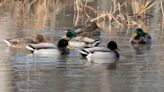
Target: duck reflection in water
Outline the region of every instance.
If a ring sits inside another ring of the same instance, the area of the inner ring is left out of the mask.
[[[140,55],[145,53],[147,51],[151,49],[151,44],[131,44],[131,46],[136,52],[136,54]]]

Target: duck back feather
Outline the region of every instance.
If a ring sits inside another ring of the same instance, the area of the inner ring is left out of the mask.
[[[36,49],[38,50],[34,50],[34,52],[33,52],[35,56],[40,57],[52,57],[59,58],[61,55],[59,50],[57,49]]]
[[[116,42],[112,41],[110,41],[107,46],[108,47],[99,47],[85,48],[83,49],[78,51],[82,54],[81,55],[87,58],[88,62],[95,63],[111,63],[115,61],[112,61],[119,58],[119,53],[117,51],[117,46]]]
[[[97,51],[99,52],[89,53],[86,57],[88,61],[88,62],[93,63],[113,63],[115,59],[114,56],[115,58],[115,53],[113,52],[108,53],[110,52],[101,52]]]

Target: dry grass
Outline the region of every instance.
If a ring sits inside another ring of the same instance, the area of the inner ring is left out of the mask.
[[[98,21],[102,19],[105,19],[104,22],[106,25],[108,22],[108,29],[111,33],[112,32],[112,28],[113,24],[112,26],[113,23],[118,25],[119,26],[124,24],[121,22],[124,22],[125,18],[121,13],[121,7],[123,7],[126,3],[126,2],[122,4],[121,4],[115,0],[112,0],[113,6],[112,6],[110,11],[106,11],[98,15],[101,15],[97,17],[90,20],[91,21]],[[119,15],[123,17],[121,17],[117,16]]]
[[[116,0],[112,0],[112,5],[110,9],[111,10],[99,12],[99,5],[98,7],[94,7],[90,5],[89,6],[88,0],[73,0],[74,2],[74,7],[75,11],[74,18],[74,25],[83,24],[89,21],[95,21],[98,23],[102,23],[103,25],[107,24],[108,25],[107,30],[109,30],[111,33],[114,27],[115,28],[117,27],[120,31],[122,28],[126,28],[127,30],[127,32],[133,28],[137,26],[144,28],[146,25],[144,21],[145,20],[152,15],[149,14],[149,10],[156,4],[152,1],[154,0],[130,0],[127,2],[121,3]],[[61,11],[66,5],[68,0],[65,0],[64,4],[63,2],[60,2],[64,0],[0,0],[0,7],[2,7],[6,6],[6,4],[15,2],[19,2],[16,8],[12,9],[11,10],[11,11],[15,17],[19,18],[23,18],[23,20],[28,19],[26,16],[26,15],[30,15],[30,17],[35,17],[36,21],[36,28],[40,28],[40,29],[45,27],[46,19],[52,15],[48,15],[48,13],[51,7],[51,11],[55,13],[54,15],[55,15]],[[161,1],[161,9],[163,17],[162,24],[162,28],[164,31],[164,11],[163,6]],[[131,9],[133,13],[134,14],[129,14],[127,7]],[[53,21],[55,22],[55,16]],[[146,18],[143,17],[147,16],[146,17]],[[26,23],[29,24],[31,23]]]
[[[46,24],[49,17],[53,18],[50,20],[54,22],[57,20],[56,19],[54,16],[58,14],[61,10],[65,8],[67,4],[67,0],[61,0],[63,1],[59,0],[0,0],[0,8],[8,9],[8,12],[9,10],[11,14],[12,12],[13,17],[17,18],[19,20],[17,20],[20,25],[25,25],[31,27],[35,25],[35,29],[42,29],[46,27]],[[47,13],[49,12],[53,12],[53,14],[51,13]],[[7,8],[10,6],[11,6],[11,8]],[[54,24],[56,23],[52,23]],[[36,20],[33,20],[34,19]],[[35,24],[32,24],[33,23]]]
[[[161,0],[160,5],[161,3],[161,7],[162,19],[162,30],[164,30],[164,11],[163,2]]]
[[[6,0],[1,0],[0,3],[0,7],[2,7],[4,5],[6,5],[4,4],[8,1]]]
[[[74,3],[75,14],[74,23],[75,26],[78,25],[81,20],[82,22],[82,23],[79,24],[85,23],[84,22],[86,21],[83,21],[84,19],[88,20],[92,18],[93,16],[97,15],[97,9],[96,11],[93,7],[89,6],[87,0],[75,0]]]
[[[144,22],[139,22],[135,20],[142,20],[146,19],[151,16],[148,12],[151,8],[151,7],[155,5],[155,3],[150,0],[131,0],[130,3],[131,4],[127,4],[130,2],[125,2],[121,4],[122,3],[117,2],[117,0],[112,0],[112,5],[109,11],[104,11],[101,13],[97,13],[97,17],[93,18],[92,17],[92,16],[87,17],[91,20],[90,21],[104,22],[101,24],[108,24],[108,29],[111,33],[113,27],[121,27],[118,29],[124,28],[122,27],[127,28],[127,31],[134,27],[138,26],[140,27],[144,27],[146,26]],[[90,7],[86,4],[82,4],[76,3],[77,6],[81,6],[82,7],[83,5],[83,9],[82,8],[78,9],[80,7],[77,7],[77,10],[84,10],[82,11],[86,13],[83,14],[87,15],[87,13],[84,7]],[[129,7],[131,7],[132,12],[133,10],[133,15],[131,15],[127,12],[128,10],[123,11],[124,8],[128,6]],[[79,13],[81,17],[81,15],[83,13]],[[143,17],[147,16],[146,17],[146,18]],[[80,0],[75,0],[78,1]],[[91,9],[93,9],[92,7]],[[98,9],[97,11],[99,11]],[[93,19],[90,19],[91,18]]]
[[[155,5],[155,3],[152,3],[152,0],[132,0],[131,4],[132,6],[133,13],[133,17],[142,17],[144,15],[150,15],[148,14],[147,13],[147,12],[151,7]]]

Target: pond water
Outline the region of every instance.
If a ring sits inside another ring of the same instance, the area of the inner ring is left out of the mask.
[[[132,48],[129,42],[130,36],[130,32],[128,35],[124,32],[117,31],[113,33],[110,33],[105,30],[100,37],[102,44],[100,45],[106,45],[108,41],[112,40],[117,41],[120,52],[120,59],[115,63],[111,65],[107,64],[88,64],[86,59],[81,58],[80,54],[75,50],[71,51],[70,55],[60,59],[48,58],[41,58],[31,57],[26,49],[16,49],[8,48],[3,41],[3,39],[20,37],[29,36],[37,34],[43,34],[48,41],[51,42],[56,43],[63,34],[66,29],[73,27],[74,20],[72,10],[73,12],[72,6],[63,7],[63,9],[60,9],[56,12],[39,13],[40,15],[36,17],[30,16],[26,14],[19,13],[15,13],[11,14],[13,7],[0,9],[0,60],[0,92],[164,92],[164,67],[163,69],[164,61],[164,38],[163,33],[161,29],[161,16],[159,5],[157,4],[152,8],[151,13],[153,16],[147,23],[149,31],[153,39],[153,43],[149,49],[142,49],[136,50]],[[109,0],[103,0],[104,2]]]

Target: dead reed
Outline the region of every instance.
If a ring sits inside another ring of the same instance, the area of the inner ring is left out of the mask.
[[[152,0],[132,0],[131,3],[132,10],[133,12],[133,16],[131,17],[134,17],[139,18],[144,16],[145,14],[146,16],[146,17],[151,15],[147,14],[147,12],[151,7],[155,5],[154,1],[153,3]]]
[[[161,1],[160,3],[161,7],[162,19],[162,30],[164,30],[164,11],[163,2]]]
[[[153,0],[130,0],[127,2],[125,2],[121,3],[116,0],[112,0],[112,4],[109,10],[100,12],[99,7],[95,7],[89,4],[88,1],[89,0],[73,0],[74,2],[74,12],[75,10],[74,19],[74,25],[82,24],[89,21],[95,21],[98,23],[106,24],[109,26],[107,27],[110,32],[112,32],[112,29],[117,27],[118,29],[127,28],[127,32],[129,30],[137,25],[138,26],[144,27],[145,26],[144,22],[140,22],[137,20],[141,20],[143,21],[152,15],[149,14],[149,10],[155,5],[155,1],[154,3]],[[51,16],[46,12],[53,11],[55,12],[54,16],[55,15],[61,11],[66,5],[66,1],[70,1],[68,0],[0,0],[0,7],[6,6],[7,3],[18,2],[19,2],[16,8],[12,9],[11,8],[11,12],[19,18],[23,18],[22,20],[28,19],[26,15],[30,15],[30,17],[35,17],[35,22],[40,24],[35,24],[37,28],[43,28],[46,22],[47,18]],[[164,31],[164,12],[162,2],[161,3],[161,9],[163,17],[162,24],[162,28]],[[131,15],[128,11],[127,7],[131,9],[133,13]],[[54,20],[55,22],[55,18],[53,18]]]
[[[6,13],[6,11],[10,13],[11,18],[12,18],[16,19],[16,23],[14,24],[23,25],[26,27],[27,27],[38,30],[43,29],[46,27],[47,27],[47,22],[53,27],[53,29],[55,28],[56,24],[56,15],[58,15],[63,10],[64,10],[70,0],[0,0],[0,7],[3,12],[3,9]],[[51,21],[50,21],[46,21],[50,19],[51,17]]]
[[[90,21],[103,22],[103,24],[108,24],[108,29],[111,33],[113,27],[121,27],[118,29],[124,28],[122,27],[127,28],[128,31],[130,29],[137,26],[141,27],[145,27],[145,26],[144,22],[138,22],[137,20],[143,19],[144,20],[150,17],[151,16],[148,12],[151,8],[151,7],[155,5],[155,3],[151,0],[130,0],[132,1],[122,3],[122,4],[116,0],[112,0],[112,5],[109,11],[104,11],[100,13],[99,12],[95,13],[97,14],[97,17],[89,16],[87,16],[88,12],[86,11],[86,7],[90,7],[91,10],[92,8],[94,12],[99,11],[94,9],[85,2],[83,4],[81,0],[76,0],[75,6],[77,6],[76,9],[78,10],[77,17],[82,16],[82,14],[85,14]],[[127,7],[131,7],[131,9],[133,13],[132,15],[127,12],[129,10],[122,11]],[[78,17],[77,20],[79,20]],[[84,1],[86,0],[82,0]],[[93,19],[90,19],[91,18]]]
[[[79,24],[82,24],[83,23],[86,21],[83,21],[84,19],[88,20],[92,18],[93,16],[97,15],[97,10],[90,6],[88,4],[87,0],[75,0],[74,3],[75,15],[74,20],[74,24],[75,26],[78,25],[80,20],[81,21],[83,22],[81,23]]]

